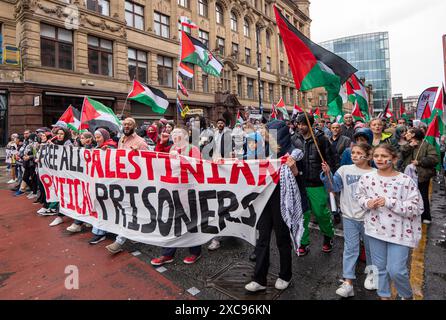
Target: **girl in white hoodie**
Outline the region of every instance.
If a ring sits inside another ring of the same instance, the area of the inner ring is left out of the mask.
[[[353,164],[340,167],[333,177],[330,168],[326,163],[322,165],[321,179],[329,192],[340,192],[341,211],[343,215],[344,245],[343,260],[343,282],[336,292],[339,296],[346,298],[354,296],[353,282],[356,278],[355,270],[357,261],[360,253],[360,240],[363,239],[365,244],[367,266],[366,270],[367,276],[364,285],[367,290],[375,290],[374,276],[372,273],[370,253],[368,247],[368,240],[364,233],[364,220],[365,210],[360,207],[355,197],[355,193],[360,179],[362,175],[377,171],[370,166],[372,147],[365,143],[354,145],[351,149],[351,153]]]
[[[408,176],[399,172],[394,169],[398,158],[396,149],[388,144],[383,144],[374,148],[373,159],[378,169],[377,172],[366,174],[360,178],[356,196],[360,205],[366,211],[365,218],[365,232],[369,239],[369,243],[373,265],[378,269],[378,294],[383,301],[391,299],[390,279],[394,282],[399,295],[403,299],[412,299],[412,293],[407,266],[407,262],[411,248],[416,248],[421,238],[421,216],[423,212],[423,203],[421,195],[415,182]]]

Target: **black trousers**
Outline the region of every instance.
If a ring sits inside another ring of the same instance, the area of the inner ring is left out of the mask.
[[[270,245],[272,230],[274,230],[276,238],[276,242],[279,250],[280,262],[280,269],[279,276],[282,280],[290,282],[292,275],[292,247],[289,229],[282,218],[280,210],[280,185],[277,185],[264,210],[258,222],[259,238],[256,244],[256,263],[253,280],[263,286],[266,286],[267,282],[267,276],[270,263]]]
[[[429,198],[429,190],[430,180],[426,182],[419,182],[418,184],[419,190],[423,199],[424,211],[422,215],[422,220],[427,220],[431,221],[430,205]]]

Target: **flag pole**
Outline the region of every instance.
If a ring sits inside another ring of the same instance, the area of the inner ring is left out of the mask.
[[[125,101],[124,106],[121,112],[120,117],[122,119],[128,99],[129,94],[128,94]],[[133,89],[133,85],[136,77],[136,72],[135,74],[132,81],[132,87]]]

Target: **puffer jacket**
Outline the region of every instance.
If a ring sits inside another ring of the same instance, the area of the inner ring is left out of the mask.
[[[302,161],[303,168],[303,180],[305,183],[305,187],[318,187],[323,186],[323,182],[320,179],[320,174],[322,170],[322,161],[312,137],[306,140],[299,132],[292,136],[292,143],[294,147],[304,151],[304,157]],[[315,130],[314,133],[320,150],[325,160],[331,168],[335,168],[335,158],[331,148],[330,142],[321,130]]]
[[[436,175],[436,167],[439,162],[439,157],[437,153],[435,148],[430,144],[425,142],[414,148],[408,144],[400,147],[402,159],[401,171],[404,172],[405,168],[418,156],[417,159],[420,165],[416,166],[418,175],[418,180],[420,183],[427,182]],[[421,151],[418,153],[419,149]]]

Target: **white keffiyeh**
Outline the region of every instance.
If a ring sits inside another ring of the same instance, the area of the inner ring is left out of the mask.
[[[280,184],[281,190],[280,204],[282,219],[288,227],[290,231],[292,241],[294,248],[297,253],[300,246],[301,239],[304,232],[304,220],[300,192],[296,179],[291,170],[285,163],[281,168],[280,173]],[[298,161],[302,159],[304,155],[302,151],[296,148],[292,153],[291,156],[294,160]]]

